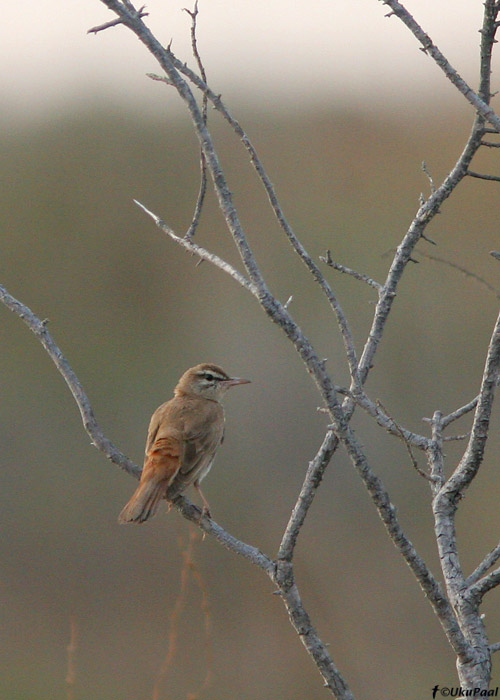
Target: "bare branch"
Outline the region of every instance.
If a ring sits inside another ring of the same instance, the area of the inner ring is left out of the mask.
[[[423,161],[422,164],[422,170],[425,174],[427,177],[429,181],[431,194],[434,194],[436,191],[436,186],[425,161]]]
[[[430,55],[446,76],[473,106],[482,117],[500,131],[500,118],[485,100],[485,96],[480,97],[466,82],[452,66],[438,48],[402,4],[396,0],[383,0],[384,4],[389,5],[392,10],[392,14],[396,15],[410,30],[421,44],[423,50],[426,54]],[[495,17],[498,12],[498,8],[496,8]],[[489,102],[489,93],[487,99]]]
[[[433,482],[436,479],[420,468],[413,454],[412,445],[406,431],[397,423],[380,401],[377,401],[377,405],[382,409],[385,414],[391,421],[396,435],[398,435],[404,443],[410,458],[413,467],[420,476],[429,481]]]
[[[280,560],[277,567],[275,579],[292,624],[305,648],[314,660],[318,669],[325,680],[325,686],[335,695],[338,700],[353,700],[353,694],[332,660],[326,645],[321,641],[303,605],[298,588],[294,580],[293,567],[290,561]]]
[[[178,511],[188,520],[196,524],[206,533],[213,536],[222,545],[228,550],[241,556],[249,561],[256,566],[264,571],[274,580],[275,568],[275,563],[267,556],[257,548],[237,539],[219,525],[213,520],[202,514],[201,510],[184,496],[180,495],[173,500],[173,504]]]
[[[423,436],[408,430],[397,423],[385,410],[380,401],[375,402],[369,398],[367,394],[361,389],[357,389],[352,391],[343,392],[365,411],[369,415],[375,419],[378,425],[391,434],[401,439],[406,443],[418,449],[424,450],[428,449],[429,443],[429,439]]]
[[[443,429],[443,424],[442,413],[436,410],[431,420],[430,419],[431,427],[432,439],[429,444],[429,448],[427,452],[427,457],[429,465],[429,471],[433,478],[433,493],[436,493],[445,480],[444,463],[444,457],[442,445],[443,441],[442,433]]]
[[[200,149],[200,186],[192,221],[185,237],[189,239],[193,237],[197,229],[201,215],[207,188],[207,168],[205,155],[202,149]],[[192,21],[191,28],[191,35],[192,51],[198,65],[202,79],[206,83],[207,81],[205,69],[200,55],[198,50],[196,30],[197,28],[198,0],[196,0],[193,11],[186,9],[185,10],[191,17]],[[203,94],[202,103],[202,115],[205,126],[207,122],[207,112],[208,100],[206,94]]]
[[[123,18],[118,18],[109,22],[90,28],[87,32],[88,34],[92,33],[97,34],[97,33],[112,27],[123,23]],[[143,5],[137,12],[137,17],[140,18],[147,16],[149,16],[149,12],[144,12],[146,5]]]
[[[443,437],[443,442],[459,441],[466,440],[470,435],[470,431],[467,433]]]
[[[471,177],[480,179],[490,181],[500,182],[500,176],[496,176],[487,174],[483,174],[468,170],[467,175]]]
[[[227,273],[239,284],[250,292],[250,293],[258,298],[259,293],[257,287],[249,280],[231,265],[216,255],[210,252],[187,238],[178,236],[162,219],[146,208],[143,204],[136,200],[133,200],[141,209],[153,219],[158,227],[178,244],[189,252],[199,256],[200,259],[205,260]]]
[[[140,477],[141,469],[113,445],[103,434],[96,420],[89,400],[82,386],[70,365],[53,339],[47,328],[47,323],[41,320],[26,306],[9,294],[5,288],[0,285],[0,300],[28,326],[43,346],[67,384],[79,409],[84,427],[91,439],[93,445],[106,455],[106,457],[136,478]]]
[[[305,520],[307,513],[315,495],[316,491],[320,484],[324,473],[336,448],[338,442],[332,430],[329,430],[326,434],[322,444],[315,457],[309,464],[303,484],[296,503],[293,509],[289,520],[281,541],[278,554],[278,560],[292,561],[295,547],[300,530]]]
[[[473,400],[461,407],[457,409],[453,412],[443,417],[442,422],[443,428],[446,427],[453,422],[458,419],[470,412],[476,408],[479,397],[480,396],[476,396]]]
[[[467,593],[467,597],[477,603],[481,601],[486,593],[495,588],[500,584],[500,568],[498,568],[479,580],[468,589]]]
[[[500,315],[499,313],[490,342],[477,405],[475,412],[470,438],[464,454],[454,473],[448,480],[444,486],[440,498],[451,498],[455,500],[457,495],[462,494],[476,475],[482,462],[487,439],[492,407],[498,382],[500,363]]]
[[[474,584],[493,566],[500,558],[500,542],[494,549],[489,552],[483,560],[466,580],[467,587],[470,587]]]
[[[373,288],[379,293],[383,289],[382,285],[378,283],[367,275],[358,272],[350,268],[335,262],[332,258],[330,250],[326,250],[326,256],[320,256],[320,260],[324,263],[340,272],[351,276],[360,281],[364,282]]]

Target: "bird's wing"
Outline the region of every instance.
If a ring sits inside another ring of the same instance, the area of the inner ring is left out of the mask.
[[[141,480],[146,479],[152,479],[165,482],[167,486],[173,481],[180,468],[184,450],[182,441],[177,437],[172,435],[158,438],[151,445],[146,454]]]
[[[148,432],[144,465],[141,479],[153,479],[157,481],[164,481],[170,484],[175,477],[181,466],[184,456],[185,447],[181,431],[170,425],[166,417],[168,410],[168,404],[164,404],[156,410],[151,419]]]

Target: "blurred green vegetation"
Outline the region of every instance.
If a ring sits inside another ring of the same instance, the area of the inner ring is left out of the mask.
[[[294,351],[248,295],[219,271],[188,256],[163,235],[131,201],[137,198],[182,234],[188,227],[198,187],[197,145],[188,125],[176,119],[111,109],[101,113],[55,115],[50,122],[4,126],[0,139],[2,232],[0,282],[44,319],[88,392],[102,428],[121,450],[140,463],[150,413],[166,399],[184,368],[201,361],[216,361],[230,372],[253,379],[227,398],[227,438],[205,487],[216,520],[234,534],[273,555],[309,462],[319,445],[325,428],[315,390]],[[106,700],[148,698],[167,649],[169,617],[179,590],[182,559],[177,540],[188,528],[176,513],[163,514],[143,527],[119,527],[115,519],[136,484],[91,447],[70,394],[37,340],[4,308],[1,320],[1,594],[0,697],[12,700],[65,698],[66,652],[72,615],[79,625],[76,698]],[[334,259],[382,280],[390,262],[387,253],[399,243],[429,182],[420,167],[423,159],[438,183],[460,154],[472,116],[443,110],[440,117],[425,109],[419,114],[330,111],[255,114],[236,109],[265,162],[291,224],[315,259],[329,248]],[[335,456],[301,536],[296,570],[306,606],[357,696],[422,698],[436,684],[455,686],[454,659],[437,622],[407,568],[387,538],[372,505],[343,454]],[[475,281],[444,265],[422,257],[406,272],[368,388],[399,422],[426,432],[422,417],[453,409],[475,396],[499,300]],[[196,558],[206,582],[212,612],[215,680],[206,700],[323,698],[322,682],[286,619],[284,608],[266,578],[207,538],[197,547]],[[293,294],[292,312],[320,350],[339,385],[348,381],[342,347],[329,307],[279,231],[238,139],[213,115],[216,140],[247,234],[272,289],[283,301]],[[429,230],[439,247],[422,242],[419,249],[467,267],[500,289],[498,263],[487,255],[498,243],[498,184],[470,180],[463,183]],[[383,434],[359,413],[353,421],[371,461],[387,485],[410,537],[438,573],[427,485],[412,468],[403,445]],[[498,415],[496,411],[482,474],[461,507],[459,526],[464,565],[469,571],[498,540]],[[205,672],[204,619],[194,584],[183,616],[177,661],[166,684],[164,698],[182,699],[202,682]],[[350,319],[360,348],[374,308],[372,289],[325,269]],[[239,265],[211,191],[197,240]],[[500,638],[497,606],[488,602],[486,621],[493,643]],[[475,169],[500,172],[494,153],[487,152]],[[464,443],[448,445],[451,466]]]

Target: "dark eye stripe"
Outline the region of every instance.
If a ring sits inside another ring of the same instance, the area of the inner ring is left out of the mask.
[[[208,372],[201,372],[200,371],[199,376],[207,380],[208,381],[223,381],[225,377]]]

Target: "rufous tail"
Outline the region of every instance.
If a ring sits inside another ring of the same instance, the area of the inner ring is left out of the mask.
[[[158,509],[160,502],[164,496],[168,485],[168,481],[159,481],[148,480],[141,484],[121,512],[118,518],[119,524],[136,523],[142,523],[154,516]]]

